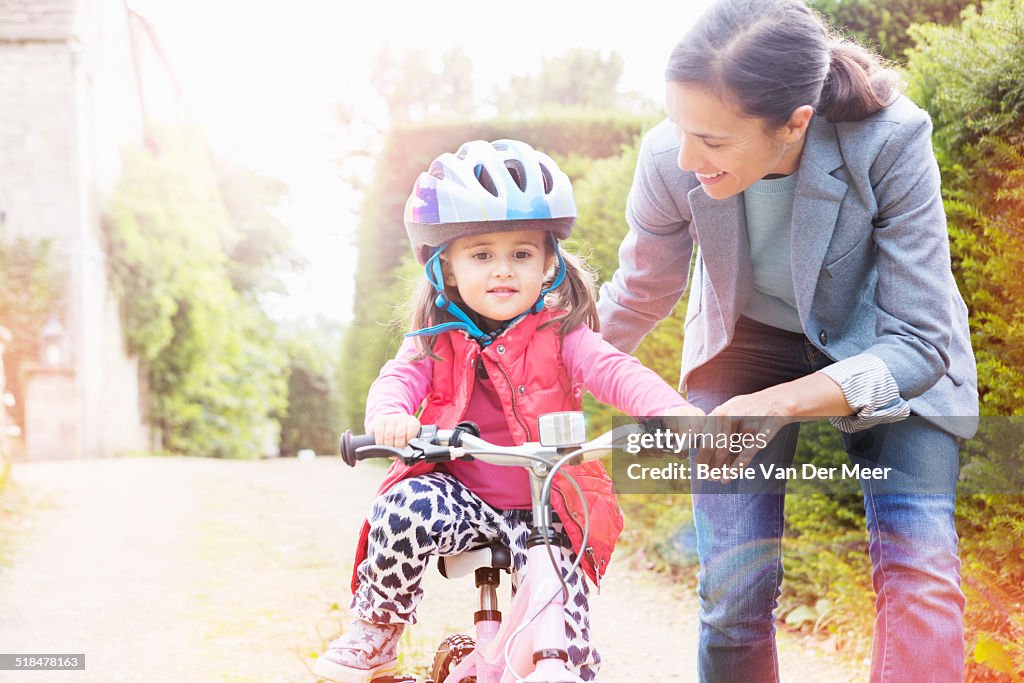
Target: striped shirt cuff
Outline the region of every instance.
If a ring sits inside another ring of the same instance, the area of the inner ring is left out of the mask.
[[[860,431],[881,424],[899,421],[910,415],[910,404],[901,398],[897,384],[884,362],[876,356],[865,352],[824,367],[820,372],[834,380],[840,387],[848,404],[855,411],[853,415],[830,418],[831,424],[841,431],[849,433]]]

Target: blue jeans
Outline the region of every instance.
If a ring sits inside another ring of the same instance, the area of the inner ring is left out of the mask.
[[[842,436],[848,455],[861,461],[865,457],[881,466],[893,466],[904,472],[919,472],[946,484],[944,494],[885,492],[869,480],[862,481],[876,607],[871,682],[962,682],[964,667],[963,613],[964,597],[960,589],[960,566],[953,515],[959,446],[956,438],[918,418]],[[784,529],[784,493],[743,492],[745,481],[736,483],[704,486],[692,497],[700,563],[698,590],[700,604],[699,659],[700,680],[715,683],[779,681],[774,620],[782,578],[781,539]],[[740,318],[733,343],[717,357],[692,373],[688,383],[688,399],[706,412],[734,396],[750,393],[818,371],[832,361],[803,336]],[[781,431],[753,461],[792,462],[800,425],[793,423]]]

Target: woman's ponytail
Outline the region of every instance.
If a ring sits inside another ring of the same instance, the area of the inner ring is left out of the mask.
[[[881,110],[893,102],[900,92],[901,80],[896,72],[885,67],[878,57],[856,43],[840,39],[829,42],[829,68],[816,109],[830,122],[859,121]]]

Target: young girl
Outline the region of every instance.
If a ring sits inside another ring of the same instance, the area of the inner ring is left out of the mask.
[[[366,427],[379,444],[402,447],[417,434],[421,423],[450,428],[465,419],[479,424],[483,438],[502,446],[537,440],[537,418],[543,413],[580,409],[583,386],[599,399],[630,415],[702,415],[648,368],[605,343],[598,333],[593,279],[575,258],[559,249],[558,240],[568,238],[577,215],[570,180],[549,157],[516,140],[467,142],[455,155],[442,153],[418,179],[406,205],[405,224],[417,258],[426,271],[409,337],[372,385],[367,402]],[[467,460],[442,464],[392,465],[363,528],[355,562],[352,608],[359,620],[318,659],[314,672],[335,682],[360,683],[394,672],[398,639],[406,624],[415,623],[415,609],[422,596],[421,579],[432,555],[453,555],[478,545],[500,540],[512,548],[514,572],[523,572],[531,517],[528,472]],[[583,488],[591,510],[591,529],[587,547],[582,549],[581,507],[574,489],[556,484],[552,502],[574,554],[563,553],[563,574],[580,551],[585,555],[580,568],[598,586],[623,523],[610,479],[599,462],[566,468]],[[589,643],[588,588],[581,574],[566,577],[570,591],[565,608],[570,662],[583,680],[594,680],[601,659]]]

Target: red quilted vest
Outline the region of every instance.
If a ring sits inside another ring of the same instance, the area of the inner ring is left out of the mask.
[[[421,424],[435,424],[442,428],[452,428],[463,419],[471,395],[477,365],[481,363],[502,399],[502,407],[512,436],[516,443],[538,440],[538,417],[544,413],[580,409],[583,389],[572,382],[561,358],[561,341],[556,324],[537,329],[556,316],[557,312],[543,311],[525,317],[485,349],[459,331],[440,334],[433,350],[442,360],[433,363],[432,387],[420,417]],[[616,500],[613,485],[603,466],[595,461],[563,468],[580,484],[590,515],[590,532],[582,566],[596,586],[606,571],[614,546],[623,527],[623,516]],[[583,505],[573,487],[562,477],[553,484],[552,506],[561,519],[575,552],[580,554],[582,543]],[[396,462],[391,467],[378,491],[379,496],[399,481],[433,471],[434,464],[420,463],[411,467]],[[358,585],[356,570],[366,555],[369,523],[364,521],[354,562],[352,588],[354,593]]]

